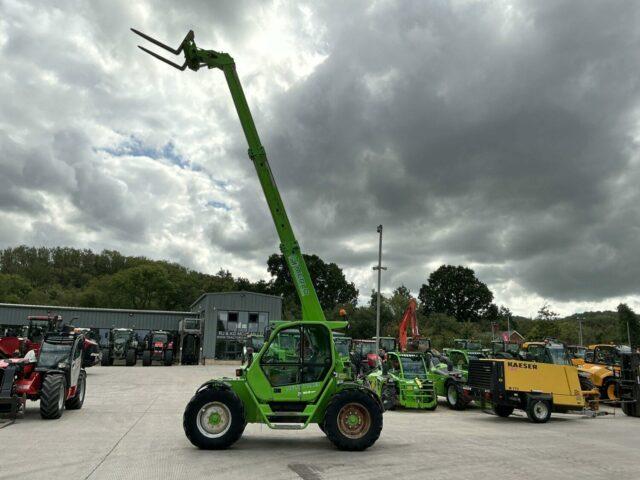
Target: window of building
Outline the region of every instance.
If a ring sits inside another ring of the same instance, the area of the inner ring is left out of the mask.
[[[258,323],[259,319],[259,314],[257,313],[249,313],[248,320],[248,321],[250,324],[254,323]]]

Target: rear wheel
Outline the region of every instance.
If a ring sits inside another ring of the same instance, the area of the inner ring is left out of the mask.
[[[164,353],[164,365],[167,366],[171,366],[173,362],[173,351],[169,350],[166,350]]]
[[[104,350],[102,356],[101,361],[101,365],[104,366],[109,366],[113,364],[113,361],[110,356],[110,352],[107,348],[107,350]]]
[[[82,407],[84,401],[86,390],[86,372],[81,369],[78,379],[77,387],[75,396],[65,402],[65,407],[70,410],[79,409]]]
[[[537,399],[529,399],[526,411],[529,420],[535,423],[546,423],[551,416],[551,406],[549,400]]]
[[[40,414],[43,419],[56,419],[61,417],[65,406],[66,382],[64,375],[60,374],[47,374],[42,383],[40,395]]]
[[[143,366],[150,366],[152,362],[151,359],[151,354],[150,350],[144,350],[142,356],[142,362]]]
[[[127,350],[126,354],[126,358],[125,360],[126,366],[134,366],[136,362],[136,353],[135,349],[131,348]]]
[[[242,402],[232,390],[207,388],[195,394],[187,405],[183,417],[183,427],[186,435],[192,444],[201,449],[226,449],[240,438],[245,428],[244,407]]]
[[[364,450],[374,444],[379,437],[383,425],[382,408],[371,396],[362,390],[348,389],[336,394],[330,402],[325,414],[324,425],[327,436],[335,446],[341,450],[356,451]]]
[[[622,409],[624,413],[628,416],[636,417],[640,417],[640,405],[639,401],[635,401],[637,402],[623,403],[622,405]]]
[[[392,410],[396,407],[397,403],[397,391],[395,385],[386,384],[382,386],[381,396],[381,400],[385,411]]]
[[[447,403],[450,408],[456,410],[461,410],[465,408],[467,404],[464,400],[462,395],[461,388],[456,382],[451,381],[446,384],[445,390]]]
[[[513,413],[514,409],[514,407],[506,405],[494,405],[493,410],[496,415],[504,418],[508,417]]]

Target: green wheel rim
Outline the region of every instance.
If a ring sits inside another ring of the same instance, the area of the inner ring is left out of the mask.
[[[222,402],[215,401],[207,403],[200,408],[196,418],[197,427],[201,434],[209,438],[218,438],[226,434],[230,427],[232,422],[232,417],[229,408]]]

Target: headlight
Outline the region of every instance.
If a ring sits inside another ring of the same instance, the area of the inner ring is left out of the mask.
[[[66,362],[59,362],[58,364],[58,368],[63,370],[67,368],[68,368],[69,364]]]

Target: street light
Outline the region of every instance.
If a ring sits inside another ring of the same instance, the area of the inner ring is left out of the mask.
[[[376,323],[376,353],[379,349],[380,345],[380,319],[381,297],[380,288],[381,290],[381,271],[387,269],[386,267],[382,267],[382,238],[383,226],[379,225],[377,228],[377,232],[379,233],[379,241],[378,264],[375,268],[374,266],[372,270],[377,271],[377,288]]]
[[[582,330],[583,315],[579,315],[581,316],[578,316],[579,328],[579,345],[584,345],[583,342],[583,328]]]

